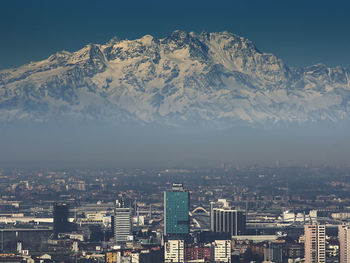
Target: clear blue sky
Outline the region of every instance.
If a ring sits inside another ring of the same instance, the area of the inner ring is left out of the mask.
[[[321,0],[189,0],[131,0],[125,1],[108,0],[0,0],[0,69],[3,69],[46,58],[53,53],[61,50],[76,51],[88,43],[104,43],[113,37],[134,39],[146,34],[150,34],[160,38],[166,36],[176,29],[199,32],[205,30],[210,32],[226,30],[243,36],[255,42],[259,49],[263,51],[273,53],[284,60],[288,65],[301,66],[322,63],[331,66],[350,66],[350,1],[346,0],[325,1]]]

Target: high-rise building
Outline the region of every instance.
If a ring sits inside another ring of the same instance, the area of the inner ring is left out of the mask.
[[[350,225],[342,225],[338,226],[338,235],[340,247],[340,263],[346,263],[350,262]]]
[[[229,233],[233,236],[244,235],[246,230],[246,217],[244,212],[229,207],[226,199],[224,202],[222,201],[215,203],[211,203],[210,220],[211,231],[218,233]]]
[[[185,262],[185,244],[184,240],[178,239],[176,240],[169,240],[165,242],[164,249],[164,259],[166,263],[171,262],[178,263]]]
[[[71,228],[71,226],[68,220],[69,212],[69,205],[66,203],[55,203],[54,206],[53,210],[54,228],[53,226],[54,234],[54,238],[57,238],[59,233],[65,233],[70,232]]]
[[[184,190],[182,184],[173,184],[172,191],[164,192],[164,235],[168,237],[172,237],[179,236],[177,237],[185,236],[189,234],[189,193]]]
[[[324,225],[313,224],[311,225],[306,225],[304,226],[305,238],[305,263],[322,263],[326,262],[326,229]]]
[[[212,258],[214,261],[215,262],[223,262],[230,263],[231,261],[231,240],[215,240],[212,245],[212,254],[213,254]]]
[[[114,234],[115,242],[118,243],[124,243],[127,241],[131,241],[132,239],[131,224],[131,209],[129,208],[118,207],[115,209],[114,222]]]

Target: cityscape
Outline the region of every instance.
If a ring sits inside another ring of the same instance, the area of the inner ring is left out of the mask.
[[[345,0],[243,0],[178,0],[174,1],[154,0],[0,0],[0,263],[292,263],[350,263],[350,0]]]
[[[42,169],[20,170],[1,170],[0,177],[1,203],[0,207],[1,257],[2,262],[198,262],[348,262],[348,234],[350,230],[350,198],[348,194],[350,185],[350,168],[312,167],[233,167],[227,163],[214,168],[173,169],[113,169],[101,170],[79,169],[55,170]]]

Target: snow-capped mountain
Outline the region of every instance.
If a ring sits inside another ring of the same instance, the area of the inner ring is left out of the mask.
[[[261,52],[252,42],[244,38],[227,32],[198,34],[176,31],[162,40],[148,35],[136,40],[123,40],[113,39],[104,45],[90,44],[76,52],[59,52],[40,62],[35,62],[13,69],[0,71],[0,123],[26,120],[44,122],[52,120],[93,120],[97,119],[112,122],[156,123],[170,125],[182,125],[202,123],[217,125],[233,125],[238,122],[268,124],[286,122],[300,123],[348,119],[350,111],[350,69],[342,68],[328,68],[322,64],[303,68],[290,68],[274,55]]]

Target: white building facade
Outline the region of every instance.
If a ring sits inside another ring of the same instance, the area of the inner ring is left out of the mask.
[[[342,225],[338,226],[338,235],[340,247],[340,263],[346,263],[350,262],[350,225]]]
[[[223,262],[230,263],[231,261],[231,240],[217,240],[213,242],[212,247],[212,253],[213,257],[212,257],[215,262]]]
[[[116,208],[115,212],[114,225],[114,234],[115,242],[118,243],[122,243],[133,239],[130,237],[132,236],[131,227],[131,209],[129,208]]]
[[[326,227],[323,225],[314,224],[312,225],[306,225],[304,226],[305,236],[305,263],[325,263],[326,261]]]
[[[175,263],[180,263],[185,262],[185,244],[184,240],[167,240],[169,241],[165,242],[164,251],[164,259],[166,263],[170,263],[171,262]]]

